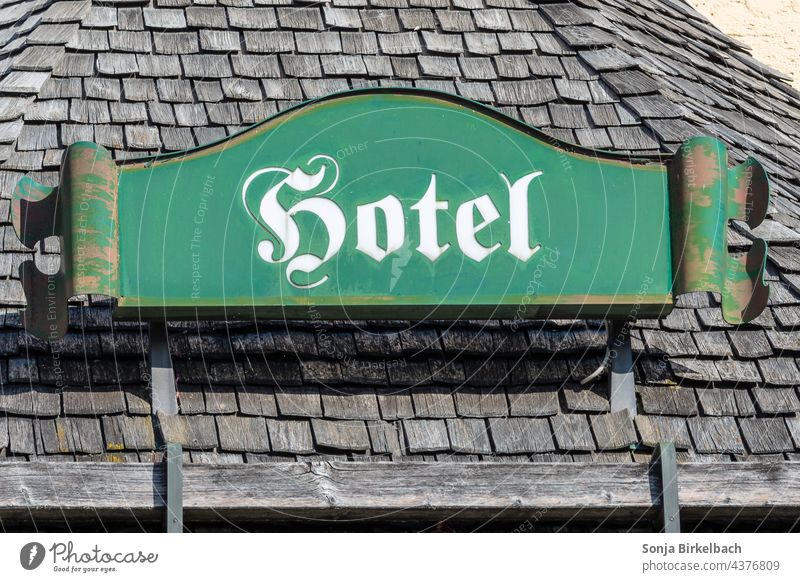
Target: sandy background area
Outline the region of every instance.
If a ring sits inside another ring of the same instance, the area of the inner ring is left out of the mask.
[[[714,25],[725,33],[750,46],[754,55],[758,60],[793,77],[793,86],[800,89],[800,0],[688,0],[693,7],[708,17]]]

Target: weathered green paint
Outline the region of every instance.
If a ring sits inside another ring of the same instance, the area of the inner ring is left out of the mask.
[[[658,157],[634,159],[560,143],[489,108],[449,95],[416,90],[359,90],[314,101],[280,114],[233,137],[202,148],[115,165],[101,147],[79,143],[68,150],[58,199],[70,209],[68,221],[54,209],[48,189],[24,180],[15,194],[15,226],[26,246],[43,238],[43,223],[58,223],[54,234],[64,237],[66,260],[57,288],[72,293],[101,293],[118,297],[117,314],[122,317],[251,317],[255,316],[437,318],[654,317],[670,312],[675,294],[696,290],[721,291],[726,319],[735,322],[755,317],[762,296],[751,302],[748,287],[759,294],[763,264],[742,263],[727,255],[726,240],[727,219],[745,216],[744,206],[766,206],[769,185],[757,161],[728,171],[723,144],[706,137],[688,142],[672,162]],[[686,184],[689,168],[699,163],[708,174],[700,184]],[[80,230],[91,232],[89,246],[75,244]],[[28,325],[38,333],[43,329],[29,308]],[[420,202],[429,192],[439,211]],[[759,221],[759,212],[746,214],[752,226]],[[26,205],[29,222],[23,224],[20,205]],[[381,200],[382,212],[369,206]]]
[[[92,143],[81,142],[72,145],[64,153],[61,169],[61,182],[58,188],[45,187],[26,177],[19,182],[12,201],[12,222],[21,241],[29,247],[50,236],[60,236],[62,253],[59,273],[51,275],[42,274],[31,260],[22,263],[20,270],[28,305],[24,315],[26,328],[39,337],[54,339],[63,336],[67,328],[67,300],[76,295],[93,293],[114,296],[119,296],[119,271],[117,169],[107,149]]]
[[[767,176],[762,166],[752,158],[732,169],[727,169],[727,151],[722,143],[708,136],[689,139],[678,151],[671,164],[671,208],[673,263],[676,292],[711,291],[721,293],[723,314],[731,324],[751,320],[761,313],[768,300],[768,288],[764,283],[762,277],[766,259],[766,244],[760,239],[755,241],[750,251],[745,256],[733,256],[727,252],[727,235],[728,221],[732,219],[743,220],[753,228],[762,222],[766,214],[769,190]]]

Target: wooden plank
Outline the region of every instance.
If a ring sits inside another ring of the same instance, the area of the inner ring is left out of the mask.
[[[184,465],[184,506],[186,520],[239,518],[264,521],[285,519],[280,512],[287,511],[294,517],[387,516],[387,512],[401,511],[394,519],[415,515],[430,518],[463,510],[464,517],[521,516],[546,508],[548,519],[655,515],[656,485],[645,463],[596,464],[588,463],[424,463],[316,462],[221,465]],[[0,519],[29,515],[38,517],[143,516],[162,516],[166,497],[166,470],[163,464],[71,463],[7,462],[0,473]],[[687,463],[678,466],[679,500],[683,514],[706,518],[741,515],[795,518],[800,507],[800,462],[776,463]]]

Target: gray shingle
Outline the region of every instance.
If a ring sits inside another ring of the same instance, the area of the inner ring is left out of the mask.
[[[594,435],[600,449],[618,449],[627,447],[637,443],[637,437],[634,428],[632,418],[627,410],[619,411],[606,414],[595,415],[591,417],[591,424]]]
[[[28,111],[33,101],[33,97],[4,97],[0,102],[0,121],[4,121],[15,120],[22,116],[27,111]]]
[[[441,53],[457,55],[461,54],[463,50],[463,46],[462,37],[457,34],[440,34],[430,31],[422,31],[422,36],[423,42],[428,51],[434,53]]]
[[[367,70],[362,57],[357,55],[324,55],[320,56],[322,68],[326,76],[350,76],[367,75]]]
[[[777,414],[796,413],[800,412],[800,401],[794,388],[754,388],[752,391],[759,409],[763,414]]]
[[[379,32],[400,32],[400,25],[394,10],[368,9],[370,10],[361,10],[360,14],[363,24],[365,30]]]
[[[156,78],[177,76],[181,76],[181,65],[178,56],[174,55],[137,55],[136,59],[138,66],[140,75],[146,77],[151,77]],[[208,76],[213,76],[213,70],[210,70]],[[186,67],[185,61],[183,66]],[[214,55],[206,55],[211,57]]]
[[[213,6],[190,6],[185,9],[185,16],[189,26],[197,28],[213,28],[224,29],[228,26],[225,8]]]
[[[755,414],[755,409],[749,393],[746,389],[709,388],[707,389],[697,389],[697,393],[701,408],[703,414],[711,416],[746,416]]]
[[[259,78],[270,77],[278,78],[281,74],[278,62],[278,57],[274,55],[233,55],[231,58],[234,73],[239,76]]]
[[[50,148],[59,148],[57,129],[56,125],[36,125],[26,124],[19,133],[16,146],[18,150],[42,150]]]
[[[690,416],[698,414],[697,402],[693,390],[689,388],[660,386],[639,386],[637,390],[641,398],[643,408],[646,413],[651,414]]]
[[[576,52],[555,34],[543,33],[534,33],[534,39],[536,40],[537,46],[540,52],[547,55],[572,55]]]
[[[180,57],[184,72],[187,77],[194,78],[220,78],[232,76],[229,58],[225,55],[199,54],[197,55],[183,55]]]
[[[100,420],[96,418],[74,417],[60,417],[53,419],[41,419],[37,422],[44,447],[44,453],[101,453],[105,450],[101,431]]]
[[[342,52],[349,54],[363,55],[370,54],[374,54],[378,53],[378,46],[377,35],[373,32],[341,32]]]
[[[567,410],[574,412],[609,412],[610,406],[607,394],[595,389],[576,387],[564,387],[563,392]]]
[[[74,121],[90,124],[107,123],[111,121],[107,101],[76,99],[72,99],[70,103],[70,119]]]
[[[358,29],[362,27],[362,23],[357,9],[351,8],[336,8],[327,4],[323,6],[323,15],[326,26],[334,28]]]
[[[696,451],[702,453],[734,453],[741,454],[745,452],[743,442],[735,420],[730,417],[696,417],[688,419],[688,424],[695,446]]]
[[[797,386],[800,382],[800,372],[793,358],[785,357],[774,358],[758,360],[757,363],[765,382],[770,385],[787,386]]]
[[[233,79],[223,79],[221,83],[222,90],[224,97],[230,99],[241,100],[260,101],[262,98],[262,93],[259,85],[255,80],[247,79],[231,78]],[[266,84],[271,82],[270,78],[263,81]],[[281,83],[284,81],[275,81]],[[268,92],[267,96],[271,97]]]
[[[218,102],[223,100],[223,93],[220,81],[213,80],[211,81],[194,81],[193,84],[198,101],[209,102]],[[226,346],[225,356],[230,351],[230,347]]]
[[[68,388],[63,390],[63,410],[66,415],[90,415],[111,414],[125,412],[127,409],[123,391],[118,387],[94,387],[90,389],[86,387],[79,388]]]
[[[503,31],[511,30],[512,26],[509,16],[506,10],[496,9],[485,9],[483,10],[475,10],[472,14],[474,18],[476,26],[480,29],[488,30]]]
[[[132,149],[142,149],[146,150],[159,148],[161,144],[158,131],[156,127],[149,127],[142,125],[129,125],[125,127],[125,136],[128,147]]]
[[[155,439],[152,421],[150,417],[133,417],[124,415],[104,416],[102,420],[105,439],[105,448],[109,451],[129,450],[136,451],[146,451],[155,449]]]
[[[693,337],[700,353],[706,356],[727,357],[733,355],[730,342],[727,335],[722,331],[712,331],[706,332],[693,333]]]
[[[36,440],[34,432],[34,421],[29,418],[12,417],[7,417],[8,428],[9,434],[8,438],[9,442],[9,450],[14,453],[21,454],[36,454]]]
[[[506,33],[501,33],[497,35],[500,47],[503,51],[525,53],[529,53],[536,50],[536,44],[533,36],[528,33],[522,32],[510,32]]]
[[[199,31],[199,42],[201,48],[208,51],[225,52],[237,52],[241,50],[241,45],[242,41],[240,35],[237,31],[215,30],[208,30],[204,29]],[[198,52],[196,51],[180,51],[183,52]]]
[[[193,104],[181,103],[174,106],[176,120],[179,125],[197,127],[206,125],[208,121],[206,110],[203,104]]]
[[[450,77],[458,77],[460,73],[456,59],[451,57],[431,56],[419,56],[418,60],[423,74],[430,76],[451,78]]]
[[[64,47],[43,46],[30,46],[14,57],[11,66],[14,70],[23,71],[50,71],[63,58],[65,51]]]
[[[671,369],[675,377],[683,379],[707,382],[720,382],[720,374],[713,360],[701,360],[693,358],[670,358],[668,369],[665,365],[665,370]]]
[[[456,417],[456,412],[453,395],[449,389],[444,387],[418,387],[412,389],[412,396],[417,417],[428,418],[439,418]]]
[[[295,36],[296,49],[298,53],[319,54],[329,54],[342,52],[342,46],[339,32],[297,32]]]
[[[784,419],[796,447],[800,447],[800,416],[795,416],[793,417],[787,417]]]
[[[493,88],[497,97],[497,103],[511,105],[533,105],[545,103],[555,100],[558,96],[556,92],[552,81],[548,79],[538,79],[540,80],[516,81],[496,81],[492,83]]]
[[[681,117],[684,114],[682,108],[660,95],[647,95],[645,96],[629,96],[623,98],[623,103],[642,118],[655,118],[660,119]]]
[[[0,388],[0,412],[14,414],[32,416],[55,416],[61,413],[61,400],[58,392],[53,388],[41,386],[19,385],[6,385]]]
[[[98,99],[110,101],[119,101],[121,94],[121,85],[119,79],[94,78],[84,80],[84,89],[86,98],[93,99]]]
[[[110,28],[117,25],[117,13],[116,9],[112,7],[98,6],[92,5],[86,15],[81,22],[82,27],[93,28]]]
[[[120,102],[110,103],[111,111],[111,120],[117,123],[127,123],[139,121],[147,121],[147,110],[142,102],[132,103]]]
[[[51,99],[53,100],[38,101],[29,105],[26,109],[24,115],[24,121],[30,121],[62,122],[68,120],[68,112],[69,102],[65,99]]]
[[[283,28],[302,30],[324,30],[324,25],[320,11],[317,7],[301,8],[287,8],[279,7],[277,10],[278,21]],[[248,20],[249,11],[246,11],[244,18]],[[267,26],[259,26],[253,28],[264,28]]]
[[[450,419],[446,420],[449,437],[453,451],[460,453],[475,454],[491,454],[492,450],[487,430],[486,423],[481,419]]]
[[[211,103],[207,104],[208,118],[212,123],[220,125],[228,125],[232,126],[239,125],[241,121],[238,104],[227,101],[226,103]]]
[[[321,77],[322,73],[320,61],[318,55],[294,55],[280,54],[280,61],[283,67],[285,74],[291,77]]]
[[[178,443],[188,449],[197,449],[202,450],[216,448],[219,444],[213,416],[197,415],[184,416],[180,415],[167,415],[158,413],[158,422],[161,432],[166,442]]]
[[[105,53],[101,53],[97,55],[97,68],[99,73],[115,76],[125,76],[138,73],[139,69],[138,63],[134,54]]]
[[[422,9],[410,8],[398,12],[399,19],[403,27],[408,30],[435,29],[435,22],[433,12],[428,9]]]
[[[464,39],[466,46],[468,52],[479,55],[495,55],[500,53],[499,44],[496,34],[492,33],[476,32],[469,32],[464,34]]]
[[[655,150],[659,149],[659,143],[641,126],[632,126],[628,127],[611,127],[607,128],[608,131],[615,148],[625,150]]]
[[[228,451],[255,452],[268,452],[270,449],[266,423],[262,417],[238,416],[229,416],[217,416],[216,421],[221,449]]]
[[[578,143],[583,146],[598,149],[608,149],[612,148],[612,143],[605,128],[590,128],[588,129],[576,129],[575,131]]]
[[[27,43],[32,44],[63,45],[71,41],[77,33],[79,26],[75,23],[65,23],[63,24],[42,24],[35,28],[27,37]]]
[[[163,30],[185,29],[187,24],[185,15],[183,10],[175,9],[165,9],[143,8],[143,17],[145,25],[149,28]]]
[[[367,426],[370,438],[372,452],[378,454],[385,454],[400,455],[402,448],[400,441],[398,427],[391,423],[380,421],[368,421]]]
[[[521,55],[499,55],[493,58],[499,76],[505,78],[527,78],[530,74],[526,59]]]
[[[378,34],[379,43],[383,53],[390,55],[401,55],[418,54],[423,52],[417,32],[412,31],[392,34]]]
[[[49,76],[49,73],[41,72],[11,71],[0,82],[0,94],[37,94]]]
[[[422,453],[449,450],[450,446],[446,424],[444,420],[404,420],[403,426],[407,441],[409,453]]]
[[[344,388],[340,389],[326,388],[321,389],[322,404],[325,417],[339,419],[359,419],[364,420],[380,418],[380,412],[374,389],[357,387],[355,388]]]
[[[591,451],[595,450],[595,445],[586,415],[574,414],[560,414],[550,418],[555,439],[558,448],[570,451]]]
[[[496,452],[500,454],[535,453],[549,452],[555,450],[550,425],[546,419],[540,418],[526,418],[516,417],[514,418],[502,418],[489,420],[489,425]]]
[[[171,102],[193,102],[193,93],[190,81],[182,79],[158,79],[156,82],[158,96],[162,101]]]
[[[314,453],[313,439],[309,422],[300,420],[284,420],[268,419],[266,421],[272,449],[274,452],[300,454]]]
[[[312,427],[317,445],[327,448],[352,451],[366,451],[370,449],[369,435],[365,423],[359,420],[348,421],[344,420],[334,420],[312,419]]]
[[[168,55],[181,55],[195,53],[200,50],[196,32],[163,32],[153,36],[153,42],[156,52]],[[201,31],[205,33],[211,31]]]
[[[754,454],[777,453],[793,451],[794,447],[785,423],[781,417],[776,418],[755,418],[743,419],[739,421],[743,436],[749,450]]]
[[[635,419],[635,423],[641,438],[642,444],[649,447],[653,447],[662,442],[671,442],[679,449],[691,449],[692,445],[685,419],[679,418],[680,417],[648,415],[637,415]]]
[[[88,13],[90,6],[90,2],[77,0],[75,1],[59,1],[52,4],[41,14],[41,21],[47,23],[74,22],[79,22]]]
[[[653,77],[639,70],[629,70],[618,72],[608,72],[601,75],[602,80],[606,83],[619,95],[639,95],[657,92],[660,86]]]
[[[279,412],[285,416],[322,416],[323,413],[319,390],[310,387],[296,390],[277,389],[275,393]]]
[[[109,32],[109,44],[111,49],[117,51],[140,53],[149,53],[152,49],[151,33],[146,31],[133,31],[113,30]]]
[[[558,26],[583,25],[593,23],[592,17],[582,8],[573,4],[564,2],[566,3],[561,3],[545,4],[540,7],[540,10],[549,21]]]
[[[580,57],[583,59],[594,69],[601,72],[608,71],[616,71],[633,68],[636,64],[635,59],[617,48],[604,48],[599,50],[586,51],[580,52]]]
[[[173,151],[187,149],[195,146],[196,144],[190,129],[188,128],[162,127],[160,133],[163,146],[166,150]]]
[[[414,417],[414,412],[411,395],[408,390],[384,389],[376,391],[382,418],[386,420],[396,420]]]

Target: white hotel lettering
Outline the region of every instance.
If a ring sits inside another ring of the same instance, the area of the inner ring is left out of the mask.
[[[287,263],[286,278],[296,288],[314,288],[330,279],[327,273],[311,284],[298,284],[293,279],[294,272],[311,273],[335,256],[344,243],[347,222],[342,209],[333,201],[323,196],[334,189],[339,179],[339,168],[335,158],[325,155],[316,155],[308,161],[309,168],[319,164],[319,170],[310,174],[298,168],[293,170],[277,167],[264,168],[251,174],[244,183],[242,190],[242,202],[253,219],[281,243],[284,252],[278,253],[275,243],[269,240],[260,241],[257,248],[259,256],[267,263]],[[356,224],[357,238],[356,249],[378,262],[401,249],[406,238],[405,213],[402,204],[395,194],[389,194],[382,199],[357,206]],[[478,233],[500,218],[500,213],[488,193],[458,205],[456,212],[456,235],[458,246],[464,255],[479,263],[501,247],[499,242],[486,246],[477,239]],[[504,174],[500,175],[506,186],[510,207],[508,252],[521,261],[528,261],[542,246],[538,244],[530,246],[529,214],[528,209],[529,187],[532,181],[543,174],[539,170],[523,176],[512,183]],[[433,262],[451,248],[451,243],[439,241],[437,213],[450,209],[447,201],[437,199],[436,174],[431,174],[429,185],[420,200],[409,208],[418,214],[420,241],[415,250]],[[323,223],[328,236],[328,244],[323,257],[308,253],[297,255],[300,245],[300,230],[292,216],[301,212],[312,213]],[[276,174],[285,176],[262,195],[257,214],[248,207],[249,189],[255,178],[266,174]],[[287,209],[278,202],[278,194],[284,186],[299,194],[322,189],[314,195],[296,202]],[[385,246],[379,244],[378,227],[379,212],[386,223]]]

